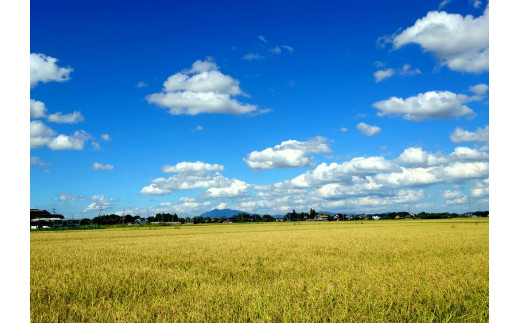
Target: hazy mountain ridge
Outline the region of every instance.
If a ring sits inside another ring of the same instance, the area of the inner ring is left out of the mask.
[[[243,211],[230,209],[213,209],[213,210],[200,214],[201,217],[219,218],[222,217],[231,217],[238,214],[243,213],[251,214],[251,213]]]

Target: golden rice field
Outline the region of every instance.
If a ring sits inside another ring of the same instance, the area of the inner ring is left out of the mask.
[[[31,267],[30,287],[31,322],[246,322],[461,322],[489,322],[489,219],[449,219],[444,220],[357,221],[349,222],[229,224],[164,227],[125,228],[77,231],[31,232],[30,237]]]

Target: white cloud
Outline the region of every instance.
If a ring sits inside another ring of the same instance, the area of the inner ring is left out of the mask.
[[[369,125],[363,122],[361,122],[355,127],[359,130],[365,135],[368,136],[373,136],[377,135],[381,132],[381,128],[377,126],[373,125]]]
[[[91,136],[83,130],[78,130],[80,131],[75,131],[73,135],[69,136],[61,134],[54,138],[47,144],[50,149],[55,150],[82,150],[86,141],[91,139]]]
[[[393,76],[393,75],[408,76],[412,76],[416,75],[421,74],[421,72],[418,68],[414,69],[411,69],[411,65],[407,64],[404,64],[402,68],[390,68],[382,70],[379,70],[374,73],[374,77],[377,84],[378,83],[387,78],[389,78]]]
[[[58,60],[50,56],[46,56],[45,54],[31,53],[30,56],[30,84],[31,88],[35,87],[39,82],[45,83],[53,81],[58,82],[62,82],[70,80],[70,73],[74,70],[69,67],[60,67],[56,64]]]
[[[467,147],[456,147],[454,151],[448,156],[451,158],[458,161],[478,161],[486,160],[490,159],[488,153]]]
[[[175,115],[185,114],[192,115],[203,113],[248,114],[255,112],[261,112],[256,105],[244,104],[232,98],[232,96],[241,95],[246,95],[239,89],[239,81],[218,71],[218,67],[213,61],[199,61],[193,63],[192,68],[175,74],[169,77],[164,83],[162,92],[151,94],[146,97],[147,101],[168,109],[170,114]]]
[[[272,48],[269,51],[274,54],[281,54],[282,52],[281,48],[279,47],[281,46],[276,46]]]
[[[411,168],[401,167],[399,172],[396,172],[384,174],[377,174],[375,177],[376,182],[380,183],[386,186],[400,187],[413,186],[424,186],[433,184],[441,182],[441,178],[435,175],[433,172],[436,168],[432,167],[426,167],[428,168],[421,167]]]
[[[488,198],[489,196],[489,179],[485,179],[481,181],[476,183],[471,191],[471,195],[472,197],[483,198]]]
[[[101,134],[101,138],[105,141],[109,141],[111,139],[110,136],[111,135],[105,134]]]
[[[136,86],[138,88],[144,88],[148,87],[148,84],[142,81],[141,81],[137,83]]]
[[[250,61],[257,60],[261,60],[265,58],[264,56],[258,53],[248,53],[241,58],[244,60]]]
[[[448,165],[444,167],[438,171],[439,176],[445,181],[452,182],[456,182],[468,179],[481,179],[489,176],[489,162],[455,162],[455,163]]]
[[[405,45],[413,43],[419,44],[424,50],[434,53],[441,60],[441,64],[446,65],[452,70],[476,73],[489,70],[489,8],[486,8],[483,15],[475,18],[470,15],[464,17],[459,14],[450,14],[446,12],[431,11],[424,17],[417,20],[413,26],[406,29],[397,35],[392,37],[393,46],[397,49]]]
[[[103,164],[95,162],[94,162],[92,166],[93,169],[96,170],[113,170],[114,168],[114,166],[109,164]]]
[[[205,128],[202,127],[204,126],[198,125],[193,129],[192,128],[192,132],[196,132],[201,131]]]
[[[32,119],[36,119],[46,117],[47,108],[46,108],[44,103],[40,101],[37,101],[33,99],[30,99],[30,118]]]
[[[339,130],[342,132],[346,132],[349,130],[345,127],[343,127]]]
[[[474,111],[462,103],[474,100],[474,98],[470,98],[464,95],[460,95],[447,91],[430,91],[416,96],[405,99],[395,97],[372,104],[378,111],[377,116],[391,116],[402,115],[406,120],[417,121],[439,119],[448,119],[457,118],[462,116],[471,117],[475,115]]]
[[[224,166],[217,164],[212,164],[206,163],[199,161],[194,162],[181,162],[174,165],[165,165],[160,169],[165,173],[189,173],[204,174],[208,172],[224,171],[225,170]]]
[[[292,188],[304,188],[317,187],[325,184],[336,183],[350,184],[353,180],[353,176],[357,176],[362,177],[382,173],[399,170],[398,166],[392,162],[386,160],[382,157],[376,156],[378,157],[359,157],[343,163],[342,164],[334,163],[328,164],[322,163],[312,170],[300,175],[284,183]]]
[[[374,77],[377,84],[378,83],[384,79],[388,78],[394,75],[395,74],[395,70],[391,68],[390,68],[383,70],[379,70],[374,73]]]
[[[30,121],[30,148],[38,148],[44,146],[50,142],[55,134],[55,131],[49,128],[42,122],[38,120]]]
[[[441,9],[452,1],[453,0],[442,0],[442,1],[439,5],[438,9],[440,10]]]
[[[403,204],[417,201],[423,198],[423,191],[421,190],[416,191],[412,190],[398,190],[395,195],[391,196],[384,197],[378,196],[366,196],[360,197],[352,201],[352,205],[353,204],[359,207],[371,207],[390,206],[394,207],[399,204]]]
[[[387,160],[381,156],[354,158],[343,163],[321,163],[314,168],[289,180],[268,185],[252,185],[238,179],[227,178],[218,173],[225,169],[222,165],[199,162],[193,163],[185,162],[163,167],[163,172],[175,174],[168,178],[158,178],[142,189],[141,194],[166,194],[176,191],[202,189],[197,198],[182,199],[177,203],[161,206],[177,212],[182,209],[195,215],[219,205],[251,212],[277,214],[282,214],[295,209],[299,212],[306,211],[311,207],[318,210],[345,212],[393,211],[409,203],[423,208],[432,197],[423,193],[422,187],[452,184],[455,190],[459,190],[461,186],[468,183],[472,185],[471,194],[478,206],[486,208],[489,189],[489,175],[488,154],[480,150],[466,147],[456,147],[451,154],[431,153],[417,147],[409,147],[395,160]],[[445,205],[456,207],[465,200],[457,201],[457,193],[444,191],[447,201]],[[303,143],[292,141],[293,146],[300,147]],[[432,208],[435,203],[427,207]],[[213,199],[218,201],[208,202]]]
[[[286,45],[282,45],[282,48],[285,49],[290,52],[294,52],[294,48],[290,46]]]
[[[59,195],[60,196],[54,199],[60,201],[73,202],[82,201],[90,199],[88,197],[84,197],[80,195],[67,193],[63,193]]]
[[[453,191],[447,190],[442,193],[442,196],[445,200],[447,204],[467,204],[469,201],[469,197],[464,195],[463,194],[462,192],[458,191]]]
[[[422,150],[422,148],[418,147],[412,147],[404,150],[402,154],[399,156],[398,160],[402,163],[408,166],[417,167],[425,167],[438,165],[446,162],[447,161],[446,157],[442,156],[442,154],[438,154],[434,155]]]
[[[30,158],[30,165],[33,166],[46,166],[51,165],[51,163],[47,163],[41,160],[41,158],[34,156]]]
[[[412,69],[411,70],[411,65],[407,64],[404,64],[402,68],[399,71],[398,69],[399,75],[410,76],[421,74],[421,72],[418,68]]]
[[[220,203],[214,208],[219,209],[220,209],[220,210],[228,208],[228,204],[223,202]]]
[[[267,43],[267,41],[264,36],[260,35],[258,37],[259,40],[265,43]]]
[[[61,123],[72,124],[82,122],[84,121],[84,117],[82,115],[79,111],[74,111],[73,113],[67,114],[63,114],[60,112],[55,113],[48,116],[47,119],[48,121],[56,123]]]
[[[470,0],[469,3],[476,9],[480,8],[481,4],[482,6],[482,1],[480,0]]]
[[[94,203],[92,203],[85,208],[83,212],[93,211],[95,210],[112,208],[111,204],[114,200],[110,198],[107,198],[103,195],[95,195],[89,198],[89,199],[94,201]]]
[[[487,94],[489,90],[489,86],[486,84],[476,84],[478,85],[471,86],[469,89],[469,90],[477,95],[478,95],[482,96]]]
[[[293,140],[283,141],[280,145],[277,145],[272,148],[267,148],[261,151],[252,151],[244,160],[248,165],[248,166],[254,170],[284,168],[307,167],[314,166],[314,161],[311,154],[319,154],[330,153],[331,151],[327,143],[326,144],[327,139],[322,137],[316,137],[304,142]]]
[[[248,189],[249,185],[241,180],[233,179],[227,186],[223,187],[212,187],[207,190],[206,196],[212,198],[229,198],[233,197],[249,195]]]
[[[169,77],[163,84],[165,92],[169,92],[184,91],[200,93],[214,92],[223,94],[238,95],[243,94],[239,87],[239,82],[231,77],[223,74],[214,68],[206,70],[200,71],[200,67],[196,66],[197,61],[194,65],[193,70],[198,70],[191,77],[189,74],[177,73]]]
[[[196,162],[182,162],[172,166],[166,165],[162,167],[162,171],[166,173],[177,173],[169,178],[158,178],[151,181],[151,184],[145,187],[141,190],[141,194],[151,194],[158,195],[167,194],[176,191],[198,189],[203,188],[207,189],[212,188],[221,188],[230,187],[233,181],[221,175],[218,171],[224,170],[224,166],[216,164],[209,164],[198,161]]]
[[[458,127],[450,135],[450,140],[455,143],[478,142],[485,143],[489,143],[489,126],[485,126],[484,128],[478,128],[475,132],[471,132]]]

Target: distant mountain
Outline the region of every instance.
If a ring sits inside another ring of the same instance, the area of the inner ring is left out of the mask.
[[[231,217],[240,213],[244,213],[251,214],[248,212],[230,209],[214,209],[212,210],[204,213],[199,216],[204,217],[216,218],[225,217]]]

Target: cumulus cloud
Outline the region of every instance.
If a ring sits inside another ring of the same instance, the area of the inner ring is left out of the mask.
[[[202,188],[207,189],[215,188],[223,190],[214,190],[208,193],[211,197],[216,197],[220,194],[226,194],[230,195],[235,192],[242,193],[242,190],[238,189],[240,185],[233,179],[229,179],[225,177],[218,172],[224,170],[224,166],[216,164],[209,164],[198,161],[196,162],[181,162],[175,165],[166,165],[162,167],[162,171],[166,173],[174,173],[174,175],[168,178],[158,178],[151,181],[151,184],[145,187],[141,190],[141,194],[146,194],[159,195],[168,194],[176,191],[198,189]]]
[[[439,177],[448,182],[459,182],[468,179],[481,179],[489,176],[489,162],[455,162],[444,167],[437,172]]]
[[[489,196],[489,180],[488,178],[481,181],[477,182],[471,190],[471,195],[472,197],[483,198],[488,198]]]
[[[458,127],[450,134],[450,140],[455,143],[477,142],[484,143],[489,143],[489,126],[485,126],[484,128],[477,128],[476,132],[471,132]]]
[[[366,196],[360,197],[352,201],[352,205],[353,204],[360,207],[374,207],[387,206],[391,205],[395,208],[395,205],[404,204],[417,201],[423,198],[423,190],[398,190],[394,195],[381,197],[382,196]]]
[[[435,175],[433,171],[437,169],[433,167],[419,167],[411,168],[401,167],[400,171],[389,173],[381,174],[377,174],[375,177],[376,182],[387,186],[393,187],[425,186],[441,182],[441,178]]]
[[[373,125],[369,125],[363,122],[361,122],[355,127],[360,131],[366,136],[373,136],[377,135],[381,132],[381,128],[377,126]]]
[[[51,142],[56,132],[47,126],[42,122],[38,120],[30,121],[30,148],[39,148],[44,146]]]
[[[61,123],[72,124],[82,122],[84,121],[84,117],[82,115],[79,111],[74,111],[73,113],[67,114],[63,114],[60,112],[55,113],[48,116],[47,119],[48,121],[56,123]]]
[[[92,139],[91,135],[82,130],[76,131],[73,135],[69,136],[61,134],[57,136],[55,131],[48,127],[42,122],[40,120],[36,120],[30,122],[30,148],[39,148],[45,146],[53,150],[82,150],[86,141]]]
[[[490,156],[486,152],[475,149],[474,149],[467,147],[456,147],[453,152],[449,155],[450,158],[457,161],[477,161],[488,160]]]
[[[82,130],[79,130],[74,132],[73,136],[69,136],[61,134],[54,138],[48,143],[48,147],[53,150],[82,150],[86,141],[92,139],[92,138],[89,134]]]
[[[94,162],[92,166],[93,169],[96,170],[113,170],[114,168],[114,166],[109,164],[103,164],[95,162]]]
[[[254,170],[285,168],[310,167],[316,165],[311,155],[312,154],[319,154],[330,153],[331,151],[327,143],[327,139],[322,137],[316,137],[304,142],[293,140],[283,141],[282,143],[271,148],[267,148],[261,151],[252,151],[244,160],[248,166]]]
[[[222,176],[219,172],[225,170],[222,165],[199,162],[184,162],[161,168],[166,173],[174,173],[171,177],[152,180],[149,186],[143,188],[141,194],[165,194],[182,190],[202,189],[197,198],[184,199],[161,207],[167,207],[178,212],[181,208],[189,212],[207,211],[209,207],[225,203],[226,207],[235,208],[251,212],[282,214],[294,209],[298,211],[307,210],[311,207],[315,209],[343,212],[352,211],[388,211],[409,203],[424,206],[431,195],[425,196],[422,188],[450,184],[456,189],[464,184],[472,184],[471,194],[477,205],[486,208],[489,189],[489,169],[488,154],[477,149],[466,147],[456,147],[451,153],[429,152],[419,147],[408,147],[394,160],[386,160],[383,156],[371,157],[358,157],[342,163],[321,163],[310,170],[289,180],[267,185],[253,185],[238,179],[232,179]],[[463,202],[455,191],[446,191],[443,186],[446,203],[455,206]],[[302,142],[292,143],[297,147],[302,147]]]
[[[215,63],[209,60],[203,61],[198,60],[194,62],[191,69],[176,73],[168,78],[163,85],[163,91],[158,93],[150,94],[146,98],[149,103],[153,103],[168,110],[170,114],[175,115],[185,114],[192,115],[203,113],[238,114],[250,114],[253,112],[260,112],[257,106],[238,102],[233,96],[242,95],[246,95],[239,89],[239,81],[227,75],[222,74]]]
[[[224,171],[225,170],[224,166],[217,164],[212,164],[206,163],[199,161],[194,162],[181,162],[174,165],[165,165],[160,169],[165,173],[187,173],[204,174],[208,172]]]
[[[394,97],[374,103],[373,105],[378,111],[377,116],[397,116],[401,115],[405,119],[413,121],[418,121],[440,119],[447,119],[458,118],[463,116],[472,117],[475,115],[474,111],[462,103],[476,99],[464,95],[460,95],[447,91],[430,91],[405,99]]]
[[[45,83],[54,81],[55,82],[64,82],[70,80],[70,73],[74,70],[69,67],[59,67],[56,63],[59,61],[56,58],[39,53],[30,53],[30,84],[31,88],[35,87],[39,82]]]
[[[477,95],[483,96],[487,94],[489,90],[489,86],[486,84],[476,84],[478,85],[471,86],[469,89],[469,90]]]
[[[382,81],[382,80],[390,77],[394,75],[395,74],[395,70],[393,68],[389,68],[384,70],[379,70],[374,73],[374,78],[377,84],[378,83]]]
[[[436,57],[440,60],[442,65],[447,65],[451,70],[475,73],[489,70],[489,8],[486,8],[482,16],[474,18],[471,14],[464,17],[459,14],[452,14],[442,11],[431,11],[424,17],[416,21],[414,25],[406,29],[400,33],[392,37],[392,41],[394,48],[398,49],[408,44],[414,43],[419,45],[426,51],[434,53]]]
[[[378,157],[358,157],[346,162],[340,164],[336,163],[327,164],[323,162],[314,169],[298,176],[291,180],[286,182],[290,187],[299,188],[304,188],[317,187],[321,185],[338,182],[351,184],[353,180],[353,176],[365,177],[371,175],[393,171],[397,171],[399,169],[396,164],[381,157],[377,156]]]
[[[463,195],[463,193],[459,191],[453,191],[447,190],[442,193],[442,196],[445,200],[447,204],[465,204],[469,202],[469,198],[470,197]]]
[[[84,117],[79,111],[75,111],[69,114],[63,114],[62,112],[58,112],[48,115],[47,112],[47,108],[44,102],[38,101],[30,98],[30,118],[35,119],[46,118],[48,122],[61,123],[72,124],[84,121]]]
[[[46,117],[47,109],[45,105],[43,102],[32,99],[30,99],[30,118],[33,119],[43,118]]]
[[[408,166],[417,167],[425,167],[438,165],[446,162],[447,161],[446,157],[442,156],[442,154],[431,154],[423,150],[419,147],[412,147],[404,150],[402,154],[399,156],[398,160],[403,164]]]
[[[212,198],[227,198],[241,196],[249,195],[248,189],[249,185],[242,181],[236,179],[232,179],[226,186],[222,187],[210,187],[207,191],[206,196]]]

